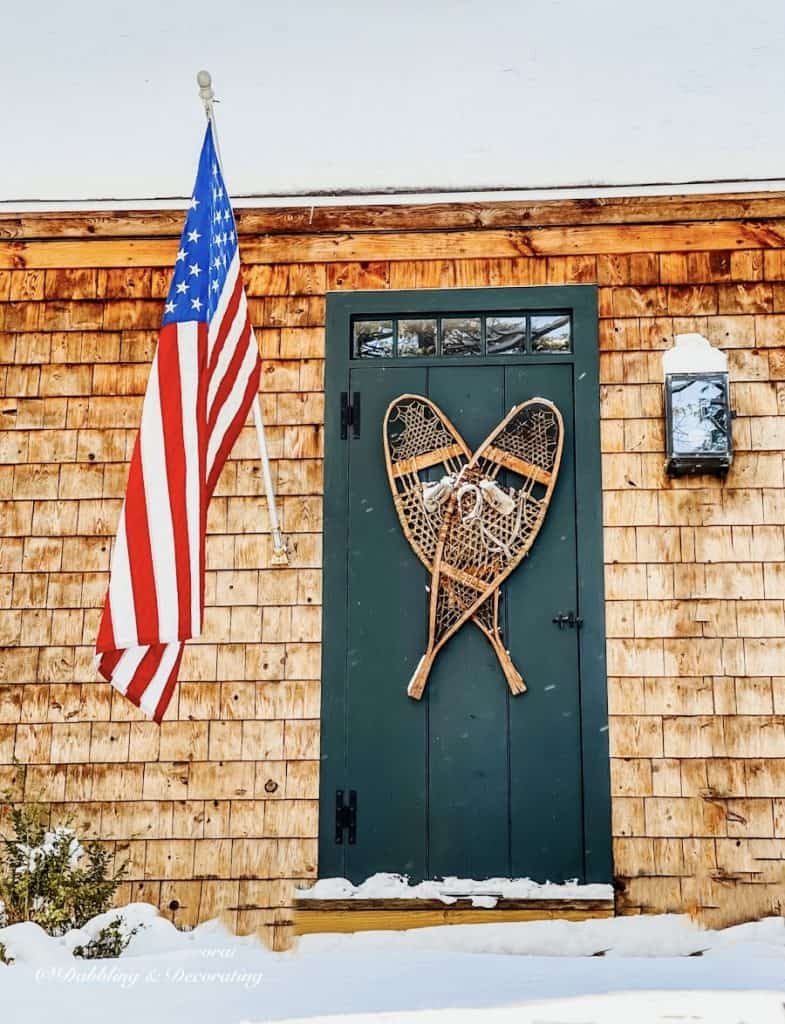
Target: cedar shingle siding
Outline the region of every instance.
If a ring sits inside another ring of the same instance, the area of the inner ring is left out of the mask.
[[[287,941],[292,881],[314,877],[317,857],[324,300],[325,290],[599,283],[608,676],[615,871],[623,884],[619,909],[677,910],[720,902],[734,886],[775,887],[785,839],[785,485],[785,196],[758,196],[520,204],[241,212],[239,219],[249,303],[265,363],[261,382],[275,480],[293,556],[289,569],[272,569],[254,432],[246,428],[225,468],[209,511],[205,635],[186,649],[178,692],[160,730],[96,678],[90,661],[127,469],[181,218],[173,213],[0,216],[0,785],[15,784],[14,757],[25,765],[24,794],[49,803],[57,820],[72,815],[81,831],[109,842],[130,871],[118,898],[158,902],[178,923],[191,924],[222,911],[241,930],[264,929],[278,947]],[[730,355],[736,460],[725,484],[710,478],[670,480],[664,475],[661,350],[684,331],[700,331]]]

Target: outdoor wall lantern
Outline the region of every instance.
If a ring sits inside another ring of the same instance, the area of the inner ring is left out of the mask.
[[[725,475],[733,460],[732,437],[732,412],[730,408],[727,357],[724,352],[715,348],[699,333],[676,335],[674,347],[664,353],[666,441],[667,451],[666,471],[669,475],[706,474]]]

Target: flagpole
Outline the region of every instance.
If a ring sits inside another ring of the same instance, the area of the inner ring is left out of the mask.
[[[254,423],[259,447],[261,468],[267,503],[273,541],[272,565],[289,565],[288,552],[280,526],[271,473],[269,455],[259,396],[258,393],[252,406]],[[217,157],[223,174],[223,169],[214,108],[215,99],[210,72],[201,69],[196,76],[199,87],[199,95],[203,102],[206,115],[213,128],[213,136]]]

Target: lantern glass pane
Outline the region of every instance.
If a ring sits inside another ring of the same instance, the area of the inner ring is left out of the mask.
[[[672,450],[674,455],[721,455],[728,452],[728,411],[725,388],[719,380],[694,378],[687,380],[673,380],[671,387],[672,425],[673,429]]]

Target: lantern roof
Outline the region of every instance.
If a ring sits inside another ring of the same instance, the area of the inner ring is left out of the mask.
[[[666,375],[677,373],[727,372],[728,368],[727,355],[721,350],[712,346],[708,339],[698,333],[684,333],[676,335],[674,346],[663,353],[663,370]]]

